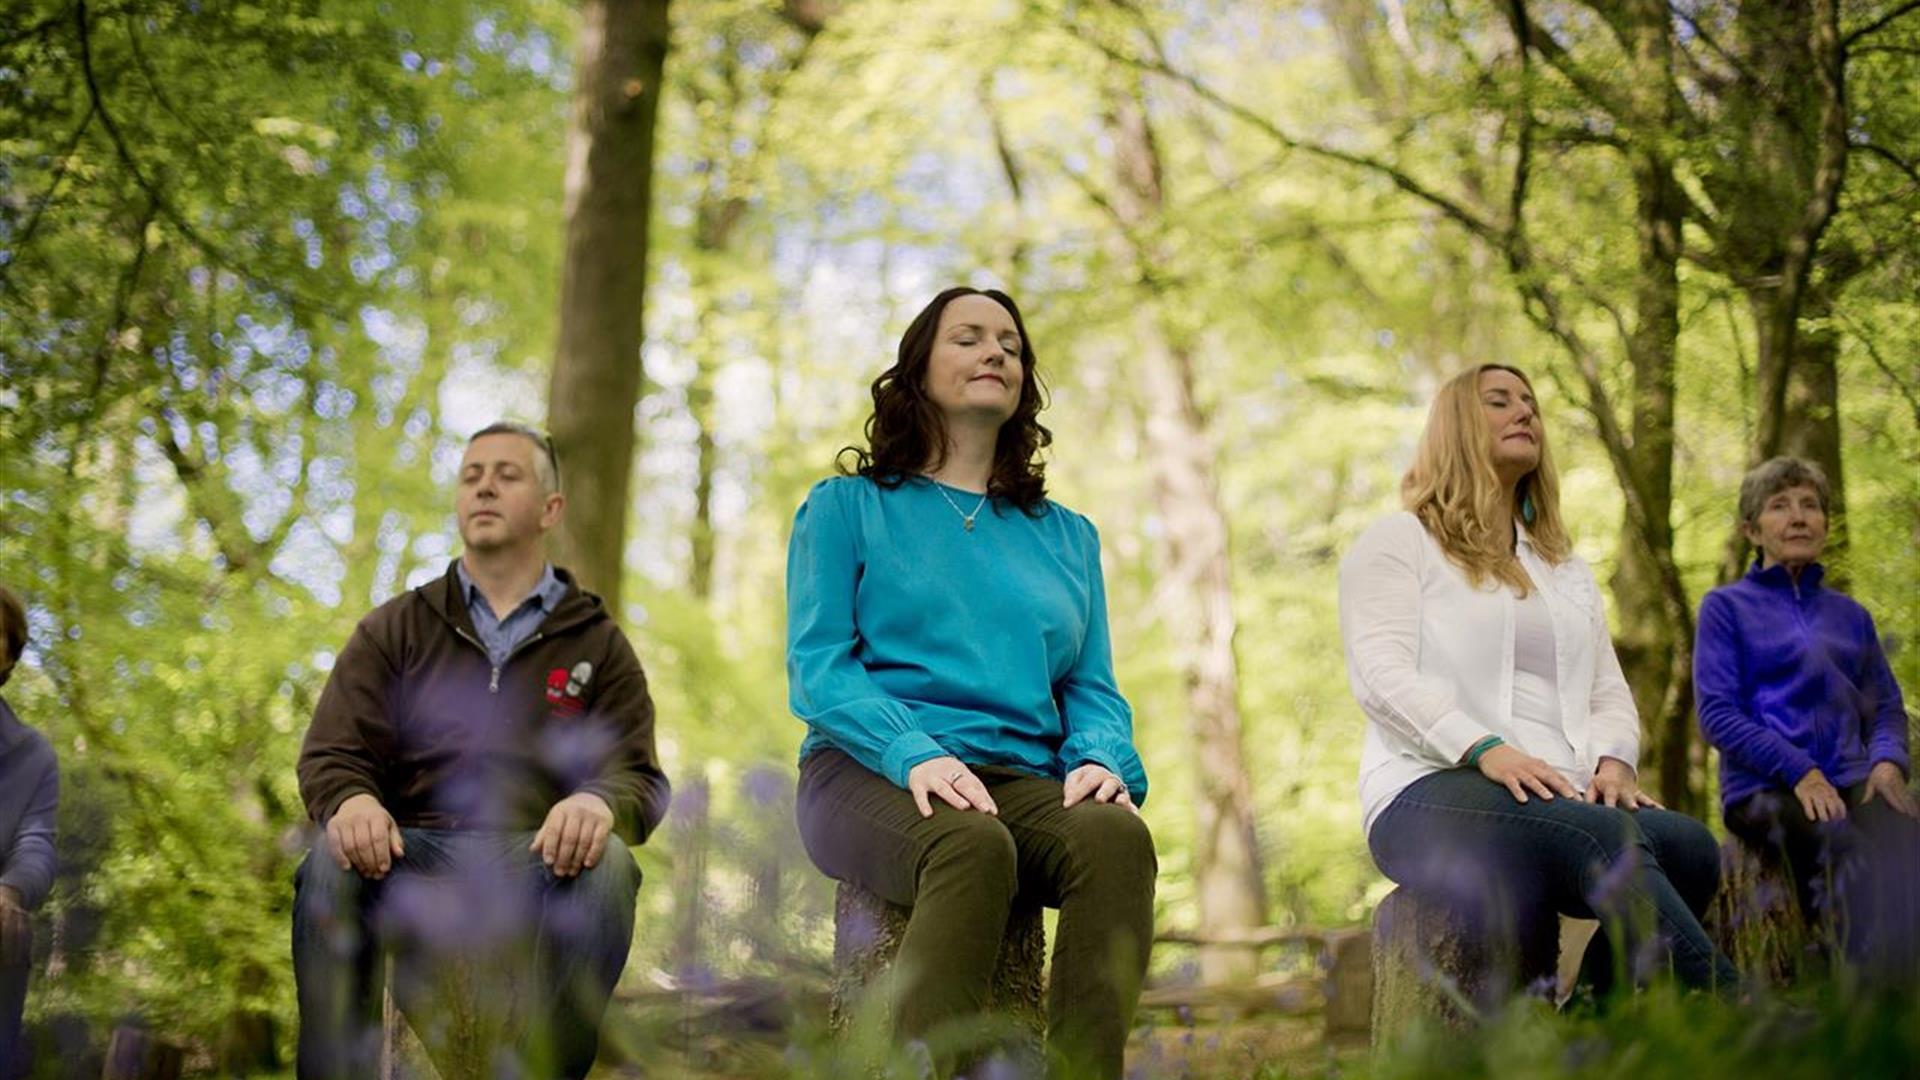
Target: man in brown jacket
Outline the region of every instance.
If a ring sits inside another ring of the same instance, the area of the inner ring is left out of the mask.
[[[380,949],[396,951],[402,1008],[417,975],[416,958],[520,943],[534,959],[531,1029],[520,1045],[528,1074],[583,1077],[596,1056],[599,1023],[630,948],[639,873],[627,845],[641,842],[665,814],[670,789],[655,756],[652,707],[644,674],[627,640],[600,601],[544,560],[544,537],[565,511],[551,443],[531,427],[495,423],[469,440],[454,501],[464,551],[441,578],[403,594],[365,616],[336,660],[305,739],[297,772],[310,817],[325,832],[296,874],[293,947],[301,1022],[297,1070],[302,1078],[375,1076],[380,1044]]]

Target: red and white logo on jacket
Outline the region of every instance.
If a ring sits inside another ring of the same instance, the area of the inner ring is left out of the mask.
[[[584,695],[593,675],[593,667],[590,662],[580,661],[569,668],[555,668],[549,672],[546,682],[546,698],[556,711],[566,714],[575,714],[585,711]]]

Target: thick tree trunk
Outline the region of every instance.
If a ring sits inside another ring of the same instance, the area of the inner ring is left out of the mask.
[[[1161,581],[1162,606],[1186,686],[1196,774],[1195,831],[1192,851],[1200,924],[1214,931],[1263,926],[1268,913],[1251,786],[1243,752],[1227,523],[1218,495],[1212,444],[1195,403],[1190,354],[1168,347],[1152,313],[1143,317],[1138,355],[1147,405],[1146,442],[1153,465],[1153,503],[1166,531],[1169,562]],[[1210,984],[1252,977],[1256,958],[1244,950],[1208,948],[1201,952],[1202,975]]]
[[[1839,331],[1829,323],[1833,312],[1833,295],[1839,283],[1830,279],[1809,289],[1802,313],[1810,323],[1797,334],[1785,405],[1786,421],[1781,452],[1815,462],[1827,475],[1831,490],[1829,509],[1830,536],[1823,559],[1829,566],[1828,583],[1834,587],[1843,587],[1848,540],[1845,517],[1846,504],[1839,419]]]
[[[1639,140],[1628,154],[1635,190],[1636,274],[1634,288],[1634,324],[1625,344],[1632,372],[1631,439],[1626,455],[1644,501],[1644,521],[1626,511],[1621,530],[1617,568],[1611,582],[1618,620],[1617,649],[1643,725],[1641,776],[1669,806],[1684,812],[1698,812],[1699,797],[1688,768],[1695,727],[1691,713],[1691,617],[1686,597],[1673,597],[1661,571],[1661,558],[1672,558],[1674,536],[1671,522],[1677,358],[1680,318],[1679,259],[1686,202],[1672,163],[1655,138]],[[1663,0],[1641,0],[1627,7],[1634,110],[1661,131],[1672,126],[1672,25]]]
[[[1837,0],[1819,0],[1811,4],[1741,4],[1735,23],[1745,73],[1727,117],[1741,154],[1708,187],[1716,202],[1728,208],[1721,247],[1730,274],[1745,293],[1756,330],[1756,424],[1749,462],[1754,464],[1800,445],[1821,450],[1831,444],[1830,478],[1839,482],[1837,408],[1821,407],[1837,401],[1837,381],[1827,394],[1826,376],[1817,371],[1800,376],[1795,370],[1803,355],[1818,366],[1822,347],[1802,352],[1799,322],[1811,305],[1831,303],[1810,295],[1821,290],[1812,274],[1822,239],[1837,209],[1848,157],[1845,51],[1840,35]],[[1748,548],[1737,532],[1730,537],[1720,577],[1727,581],[1742,572]],[[1803,408],[1794,405],[1797,382]]]
[[[668,37],[668,0],[585,0],[576,63],[574,105],[569,127],[565,209],[567,222],[558,341],[548,400],[549,425],[561,460],[569,510],[559,532],[557,557],[572,567],[583,586],[601,594],[616,615],[620,612],[621,570],[635,443],[635,410],[641,390],[641,346],[655,130]]]
[[[1193,868],[1201,924],[1216,932],[1263,925],[1267,909],[1251,786],[1243,753],[1227,523],[1219,498],[1214,450],[1195,393],[1191,353],[1170,335],[1158,297],[1150,297],[1138,309],[1135,354],[1146,407],[1145,425],[1155,507],[1166,531],[1168,564],[1161,578],[1162,611],[1186,686],[1197,790]],[[1136,81],[1111,96],[1109,120],[1119,187],[1114,210],[1131,237],[1154,233],[1164,209],[1161,164]],[[1202,976],[1210,984],[1251,978],[1257,958],[1244,950],[1209,948],[1201,952]],[[1152,250],[1133,250],[1145,281],[1158,258]]]

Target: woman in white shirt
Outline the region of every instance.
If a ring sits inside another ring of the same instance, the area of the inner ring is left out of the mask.
[[[1530,383],[1517,368],[1484,364],[1449,381],[1438,394],[1402,489],[1404,509],[1374,524],[1354,543],[1340,570],[1341,625],[1352,689],[1368,720],[1359,780],[1366,833],[1373,858],[1388,878],[1460,911],[1489,936],[1523,932],[1527,922],[1563,914],[1603,920],[1585,968],[1605,989],[1618,957],[1634,958],[1637,978],[1651,962],[1669,962],[1684,986],[1733,988],[1738,975],[1698,921],[1718,886],[1718,848],[1704,825],[1663,808],[1637,786],[1638,717],[1608,636],[1601,596],[1589,567],[1573,553],[1559,516],[1557,480]]]

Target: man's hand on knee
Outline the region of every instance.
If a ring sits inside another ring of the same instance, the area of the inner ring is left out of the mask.
[[[529,846],[529,850],[539,852],[543,861],[557,877],[569,878],[596,866],[605,850],[614,822],[614,814],[609,804],[599,796],[588,792],[580,792],[563,799],[553,807]]]
[[[404,846],[400,830],[390,815],[374,796],[362,793],[354,795],[343,801],[327,824],[326,832],[330,853],[341,869],[352,869],[368,879],[379,880],[389,872],[393,859],[404,857]]]

